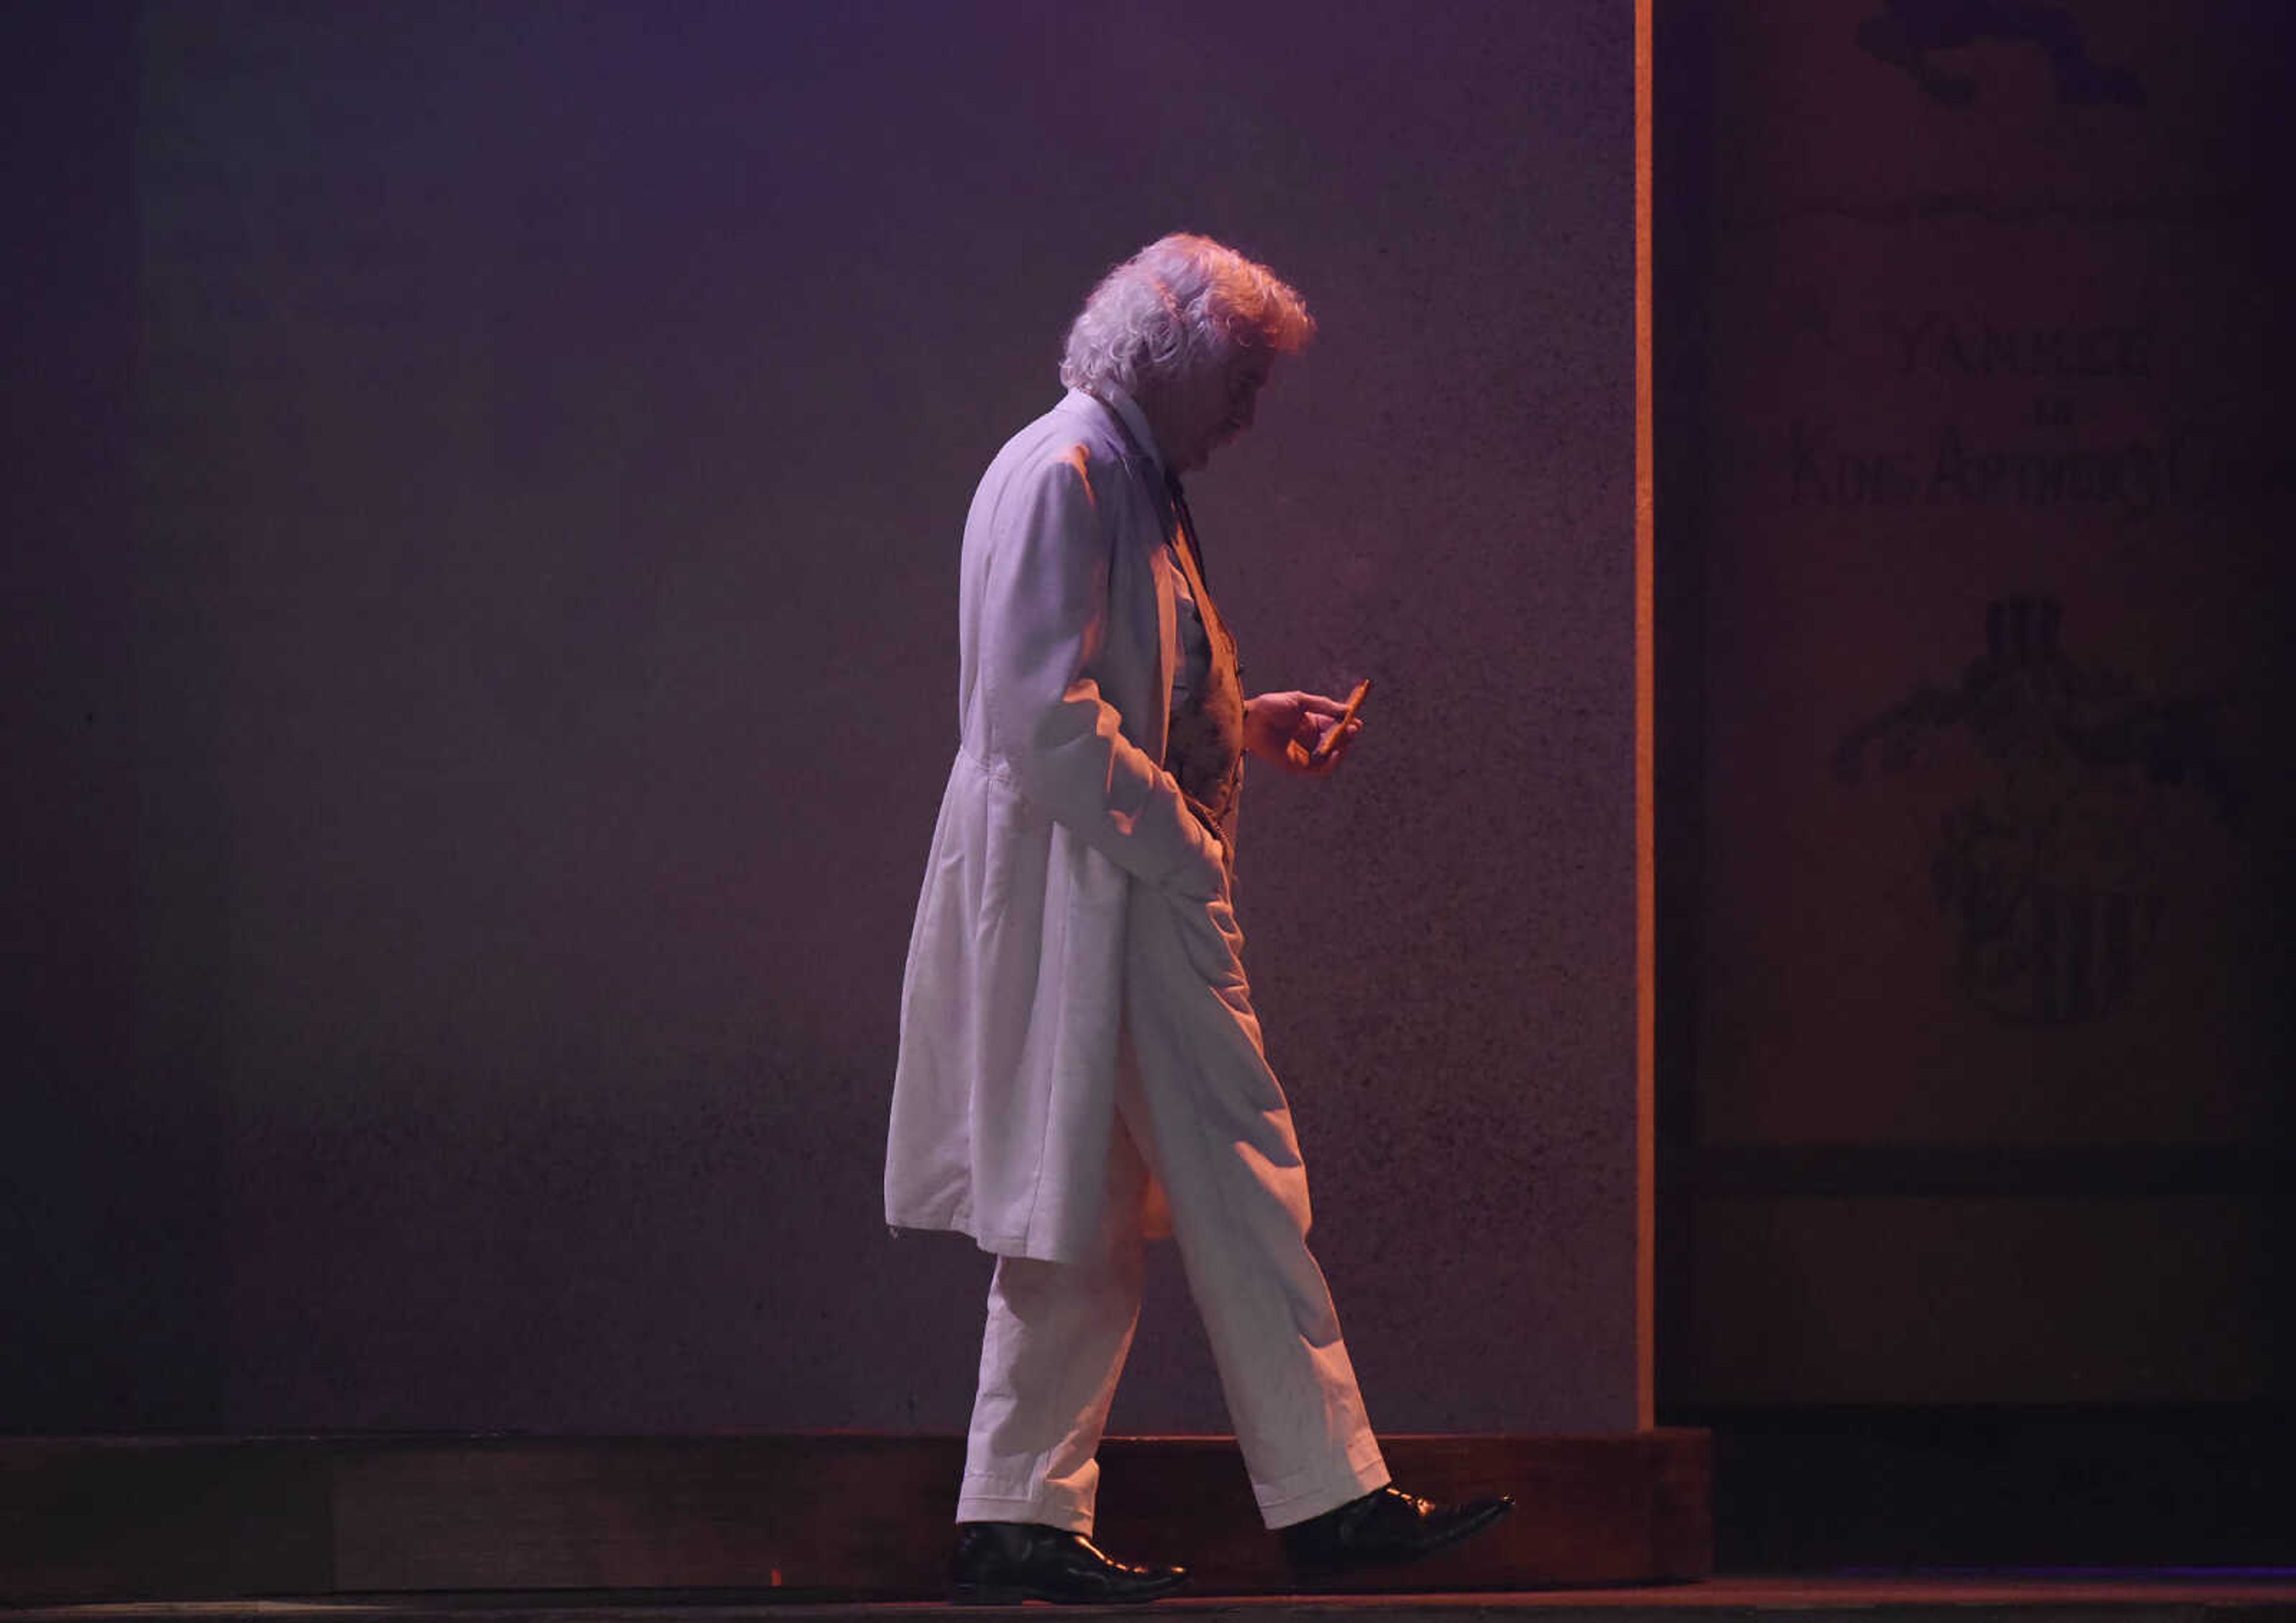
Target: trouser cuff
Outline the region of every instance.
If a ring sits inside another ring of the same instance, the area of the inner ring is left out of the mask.
[[[1018,1522],[1046,1526],[1088,1536],[1094,1529],[1094,1511],[1092,1505],[1079,1504],[1073,1495],[1056,1492],[1019,1496],[982,1491],[968,1486],[961,1492],[955,1519],[959,1523],[977,1521]]]
[[[1265,1525],[1272,1530],[1304,1521],[1390,1484],[1390,1479],[1376,1439],[1366,1434],[1349,1448],[1342,1463],[1304,1471],[1269,1485],[1254,1484],[1254,1491]]]

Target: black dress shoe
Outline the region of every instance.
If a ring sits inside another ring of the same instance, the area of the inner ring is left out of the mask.
[[[1514,1501],[1507,1496],[1477,1499],[1455,1505],[1439,1504],[1403,1493],[1390,1485],[1306,1521],[1283,1529],[1279,1535],[1287,1561],[1302,1576],[1327,1576],[1369,1567],[1408,1562],[1455,1545],[1488,1527],[1512,1510]]]
[[[1062,1603],[1111,1604],[1152,1601],[1183,1586],[1188,1574],[1180,1567],[1133,1567],[1111,1560],[1081,1534],[1036,1524],[994,1522],[961,1523],[951,1566],[951,1602],[959,1605],[1009,1605],[1032,1599]]]

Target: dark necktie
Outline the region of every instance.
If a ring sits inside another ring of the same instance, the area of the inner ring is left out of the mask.
[[[1201,552],[1199,534],[1180,480],[1168,470],[1165,485],[1178,531],[1178,552],[1192,590],[1198,601],[1198,611],[1208,627],[1218,626],[1224,636],[1225,627],[1210,597]]]
[[[1205,574],[1198,532],[1185,495],[1184,487],[1176,474],[1167,471],[1166,487],[1171,504],[1185,539],[1185,545],[1193,557],[1196,572],[1200,578]]]
[[[1179,480],[1167,473],[1166,485],[1175,531],[1173,547],[1210,649],[1202,685],[1168,717],[1166,761],[1193,811],[1232,850],[1241,783],[1244,707],[1234,644],[1204,582],[1196,529]]]
[[[1233,638],[1213,599],[1203,570],[1199,534],[1179,480],[1168,471],[1165,484],[1178,531],[1174,548],[1190,592],[1195,601],[1196,612],[1211,645],[1214,668],[1226,674],[1213,677],[1216,684],[1239,691],[1242,667]]]

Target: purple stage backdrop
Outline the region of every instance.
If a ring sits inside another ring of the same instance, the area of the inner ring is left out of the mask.
[[[1249,785],[1240,904],[1273,1054],[1300,1116],[1329,1270],[1376,1424],[1390,1430],[1603,1430],[1635,1423],[1632,8],[1613,0],[1436,5],[154,4],[12,19],[20,305],[56,313],[17,345],[8,516],[9,1178],[0,1217],[0,1428],[19,1430],[470,1428],[605,1430],[962,1426],[988,1262],[961,1240],[887,1235],[878,1191],[902,953],[954,728],[955,546],[972,482],[1004,436],[1051,402],[1064,322],[1105,266],[1166,230],[1204,230],[1271,262],[1306,293],[1323,335],[1193,495],[1252,684],[1337,690],[1374,677],[1363,747],[1335,782]],[[1165,1247],[1117,1428],[1226,1430],[1217,1384]]]

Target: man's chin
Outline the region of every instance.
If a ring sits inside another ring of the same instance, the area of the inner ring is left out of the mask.
[[[1193,451],[1176,459],[1175,465],[1177,471],[1183,473],[1193,473],[1204,469],[1215,452],[1224,449],[1238,437],[1237,433],[1223,431]]]

